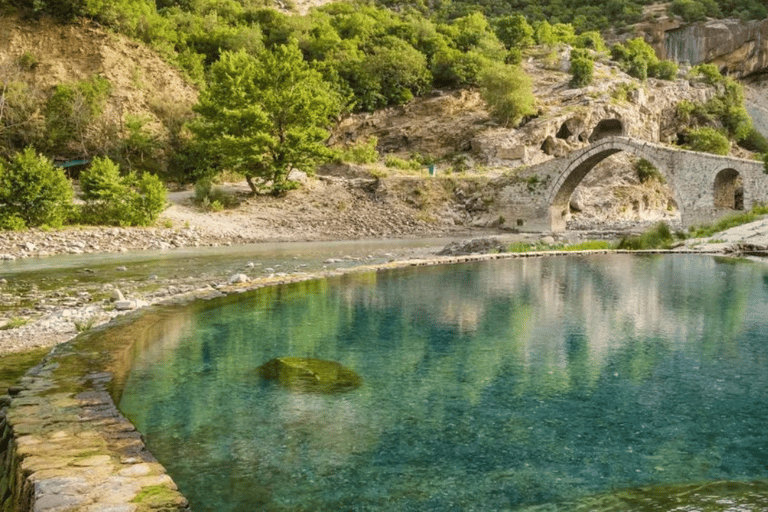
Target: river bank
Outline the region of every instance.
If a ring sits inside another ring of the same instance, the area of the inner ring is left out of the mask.
[[[389,212],[375,211],[354,203],[355,188],[345,197],[340,189],[327,189],[310,209],[305,196],[297,193],[288,199],[260,198],[249,200],[238,208],[216,212],[204,211],[193,203],[191,189],[169,194],[170,205],[159,222],[160,228],[74,228],[51,231],[0,232],[0,272],[0,355],[56,345],[130,310],[189,294],[204,293],[238,282],[269,283],[296,276],[342,270],[351,267],[432,258],[449,243],[469,239],[493,239],[479,246],[495,252],[514,242],[568,244],[597,239],[619,239],[619,232],[516,233],[480,226],[470,226],[444,218],[429,221],[417,218],[406,206]],[[768,221],[759,221],[701,240],[686,240],[678,250],[714,253],[757,252],[768,250]],[[234,197],[246,197],[244,184],[233,184],[224,189]],[[349,212],[330,201],[320,210],[318,205],[333,198],[355,208]]]

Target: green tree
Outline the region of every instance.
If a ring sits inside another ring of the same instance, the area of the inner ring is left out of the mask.
[[[45,225],[53,227],[60,227],[72,212],[73,191],[70,183],[61,169],[54,167],[51,161],[28,147],[23,152],[17,153],[8,165],[0,164],[0,227],[9,228],[37,227]]]
[[[404,104],[415,96],[425,93],[431,85],[432,75],[427,67],[426,57],[406,42],[391,36],[383,38],[382,44],[376,45],[357,67],[353,88],[361,107],[366,110],[372,110],[390,105]]]
[[[522,14],[514,14],[516,15],[503,16],[496,19],[494,25],[495,31],[499,40],[504,44],[507,49],[516,48],[526,48],[534,44],[534,30]]]
[[[493,112],[506,125],[517,126],[526,116],[533,115],[536,111],[531,79],[520,66],[511,66],[499,63],[495,63],[485,68],[480,77],[480,89],[481,95]]]
[[[658,64],[658,59],[652,47],[641,38],[637,37],[628,41],[624,44],[620,43],[615,44],[611,49],[613,60],[618,62],[623,71],[636,78],[644,80],[649,76],[649,70]]]
[[[452,30],[452,37],[456,46],[460,50],[466,52],[472,50],[490,56],[503,54],[500,42],[484,15],[478,12],[475,12],[469,15],[456,19],[451,26]]]
[[[571,85],[577,88],[584,87],[592,83],[594,75],[594,62],[589,51],[583,49],[575,48],[571,51],[570,64],[570,69],[572,76]]]
[[[471,85],[477,85],[481,71],[486,67],[489,61],[487,58],[475,52],[463,52],[450,48],[436,54],[433,60],[432,71],[434,84],[439,87],[461,87]]]
[[[199,139],[207,143],[210,152],[218,153],[224,165],[245,175],[253,194],[269,184],[273,193],[279,193],[288,187],[287,176],[292,168],[302,168],[309,172],[318,159],[330,156],[324,142],[328,135],[326,128],[340,111],[340,98],[330,85],[303,60],[300,50],[295,44],[285,46],[281,45],[254,58],[243,51],[223,53],[221,59],[211,67],[208,87],[202,92],[194,109],[200,116],[190,127]]]

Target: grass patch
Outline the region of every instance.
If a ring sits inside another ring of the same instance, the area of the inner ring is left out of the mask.
[[[532,244],[524,242],[517,242],[513,243],[508,247],[507,252],[516,253],[539,252],[543,252],[566,251],[571,252],[601,250],[611,250],[616,249],[615,245],[609,242],[600,240],[591,240],[570,245],[558,244],[550,245],[539,243]]]
[[[178,497],[176,493],[165,485],[156,485],[142,488],[136,496],[131,501],[131,502],[153,509],[173,504]]]
[[[0,395],[6,393],[8,388],[13,385],[31,368],[39,363],[42,359],[50,350],[50,348],[38,348],[27,351],[7,354],[0,356]]]
[[[507,252],[514,253],[521,253],[532,252],[542,250],[543,246],[538,245],[533,245],[528,243],[522,242],[514,242],[508,247]]]
[[[741,225],[759,220],[763,216],[768,214],[768,206],[764,205],[756,205],[750,210],[742,214],[735,215],[724,218],[714,224],[695,227],[691,228],[690,235],[693,238],[703,238],[711,236],[716,233]]]
[[[604,250],[612,250],[616,248],[615,245],[607,241],[601,240],[590,240],[592,241],[587,241],[576,244],[564,246],[558,250],[569,251],[581,251]]]
[[[638,236],[630,237],[623,237],[616,249],[629,250],[670,249],[675,241],[680,238],[673,234],[666,223],[662,222],[651,229]]]
[[[4,325],[0,326],[0,330],[9,330],[17,328],[22,326],[29,322],[29,318],[13,317],[7,321]]]

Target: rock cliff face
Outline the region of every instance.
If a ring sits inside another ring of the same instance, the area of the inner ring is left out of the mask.
[[[716,64],[721,70],[733,76],[743,77],[768,68],[768,19],[760,21],[743,21],[735,19],[727,19],[690,24],[667,30],[663,39],[663,43],[658,49],[662,57],[694,65],[704,62]]]
[[[714,63],[724,72],[736,77],[744,77],[768,69],[768,19],[744,21],[737,19],[714,20],[688,24],[657,12],[653,21],[640,24],[636,28],[654,48],[659,57],[693,65],[704,63]]]

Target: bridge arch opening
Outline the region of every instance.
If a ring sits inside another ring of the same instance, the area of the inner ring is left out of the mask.
[[[718,209],[744,210],[744,190],[743,179],[739,172],[733,169],[729,168],[720,171],[715,177],[713,188],[714,207]]]
[[[573,159],[554,184],[548,199],[550,227],[553,231],[564,231],[571,220],[575,229],[586,229],[590,224],[612,222],[622,226],[627,222],[655,222],[661,220],[675,222],[680,214],[678,193],[667,175],[668,170],[663,164],[658,162],[654,153],[646,151],[642,145],[635,145],[623,139],[613,139],[592,146]],[[588,196],[595,198],[597,208],[590,206],[590,213],[582,219],[573,218],[572,214],[584,215],[581,203]],[[637,186],[649,176],[641,176],[638,167],[639,162],[643,162],[646,172],[653,176],[653,182]],[[594,192],[583,194],[581,186],[583,181],[585,188],[599,186]],[[610,199],[605,193],[611,194],[617,201]],[[575,194],[578,186],[580,192]],[[648,167],[654,169],[650,173]]]

